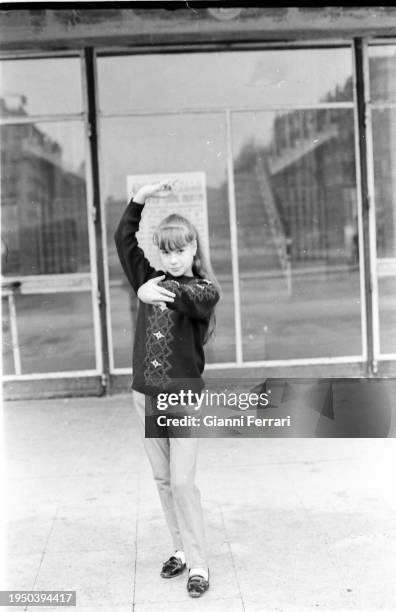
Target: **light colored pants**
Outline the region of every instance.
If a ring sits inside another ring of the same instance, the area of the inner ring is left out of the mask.
[[[208,567],[205,549],[205,536],[200,492],[195,484],[196,463],[198,446],[198,438],[145,438],[145,395],[133,389],[133,397],[138,417],[139,428],[143,437],[144,446],[150,462],[167,523],[172,537],[174,549],[185,551],[187,567]]]

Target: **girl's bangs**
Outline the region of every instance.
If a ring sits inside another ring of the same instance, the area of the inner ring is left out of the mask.
[[[159,247],[160,250],[167,251],[173,251],[184,247],[194,239],[194,235],[189,231],[187,227],[174,225],[172,226],[166,226],[158,228],[153,235],[154,244]]]

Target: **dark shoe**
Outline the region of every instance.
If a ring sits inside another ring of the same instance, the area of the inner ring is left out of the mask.
[[[200,597],[208,590],[209,586],[209,580],[206,580],[202,575],[194,574],[189,577],[187,584],[187,589],[190,596],[196,598]],[[209,573],[208,576],[209,579]]]
[[[161,577],[166,578],[172,578],[182,573],[186,567],[186,564],[184,563],[178,558],[172,555],[163,565],[161,573]]]

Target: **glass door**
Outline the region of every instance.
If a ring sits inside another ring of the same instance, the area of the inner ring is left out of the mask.
[[[1,134],[1,178],[3,353],[3,371],[6,377],[49,377],[69,373],[97,374],[102,370],[95,285],[95,248],[91,217],[88,213],[89,192],[86,118],[82,80],[81,61],[79,57],[54,57],[35,59],[6,59],[1,62],[1,91],[0,104]]]

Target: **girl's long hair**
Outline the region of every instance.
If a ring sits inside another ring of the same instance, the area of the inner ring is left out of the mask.
[[[160,250],[169,251],[179,249],[196,240],[197,246],[197,250],[193,260],[192,269],[194,276],[209,280],[215,285],[221,297],[221,289],[211,265],[209,257],[203,250],[198,232],[194,225],[185,217],[177,213],[173,213],[162,220],[154,232],[153,237],[153,242]],[[203,342],[206,343],[215,331],[216,322],[215,307],[210,314],[208,330]]]

